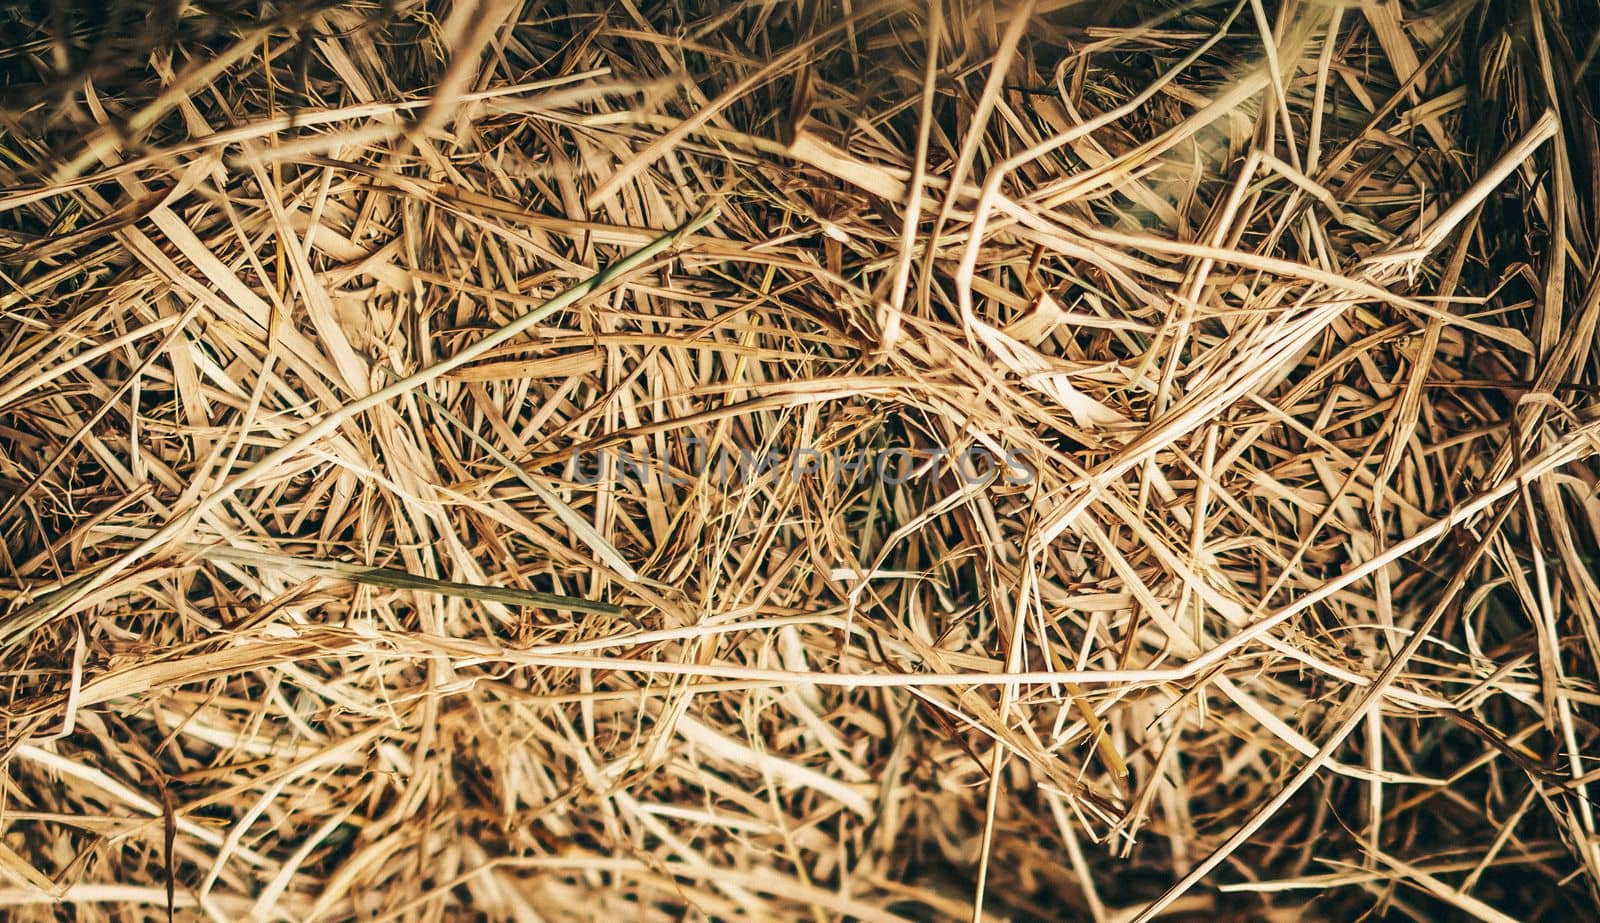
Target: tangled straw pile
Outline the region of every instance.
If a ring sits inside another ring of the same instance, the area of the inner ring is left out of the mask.
[[[252,5],[226,0],[78,7],[43,1],[5,9],[0,179],[0,654],[5,672],[0,904],[9,920],[712,920],[1585,919],[1600,883],[1595,797],[1600,623],[1596,322],[1600,315],[1595,9],[1588,0],[1342,4],[1334,2],[727,2],[720,0]],[[898,448],[948,452],[901,477],[792,469],[729,475],[696,463],[696,445],[736,457],[882,458]],[[969,478],[958,458],[1026,462]]]

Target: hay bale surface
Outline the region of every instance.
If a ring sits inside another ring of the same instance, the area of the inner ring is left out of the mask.
[[[0,913],[15,920],[1096,920],[1586,919],[1600,872],[1593,788],[1600,625],[1595,330],[1600,311],[1597,11],[1589,2],[906,2],[240,3],[74,4],[50,0],[0,10],[0,667]]]

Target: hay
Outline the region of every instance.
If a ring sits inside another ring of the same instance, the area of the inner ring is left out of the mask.
[[[1583,919],[1600,883],[1593,782],[1599,611],[1594,333],[1600,306],[1595,8],[1583,2],[1235,3],[589,3],[61,5],[7,8],[0,183],[0,653],[5,675],[0,905],[9,919],[520,920]]]

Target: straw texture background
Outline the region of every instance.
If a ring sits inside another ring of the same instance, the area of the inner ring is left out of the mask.
[[[1597,9],[1591,0],[1400,3],[907,0],[283,3],[38,1],[0,9],[0,915],[17,920],[1482,920],[1586,919],[1596,906],[1600,483],[1595,332],[1600,313]],[[694,443],[736,455],[814,450],[831,461],[914,447],[1028,460],[1028,477],[967,478],[947,457],[909,477],[719,476],[696,465]]]

